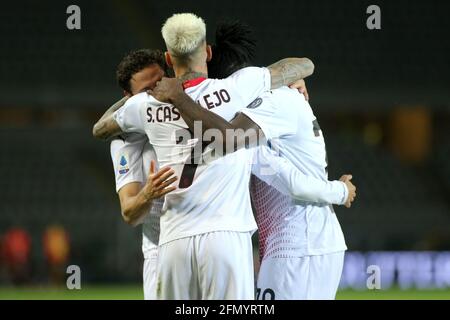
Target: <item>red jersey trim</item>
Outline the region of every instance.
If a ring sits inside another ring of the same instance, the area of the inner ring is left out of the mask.
[[[183,82],[183,87],[185,91],[187,88],[194,87],[198,85],[202,82],[208,78],[203,77],[199,77],[197,78],[196,78]]]

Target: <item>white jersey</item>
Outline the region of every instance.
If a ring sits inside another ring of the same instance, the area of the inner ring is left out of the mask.
[[[295,200],[256,178],[252,178],[251,192],[259,229],[261,257],[300,257],[310,255],[319,255],[342,251],[347,249],[342,231],[332,205]],[[304,174],[324,181],[328,180],[326,151],[323,134],[309,104],[304,97],[295,90],[285,87],[263,94],[255,103],[241,111],[260,126],[273,149],[279,152],[280,156],[287,159]],[[341,204],[346,200],[342,198]]]
[[[144,185],[147,179],[149,173],[151,160],[157,160],[156,155],[146,136],[142,134],[127,134],[120,138],[116,138],[111,143],[111,157],[113,162],[116,184],[117,193],[124,185],[134,182],[138,182]],[[153,250],[157,248],[159,239],[160,229],[160,221],[161,211],[164,200],[160,198],[153,201],[150,211],[144,218],[142,225],[143,238],[142,243],[142,249],[145,258],[149,258]]]
[[[191,158],[202,154],[198,140],[191,137],[186,124],[175,107],[169,104],[160,102],[145,93],[141,93],[130,98],[123,107],[114,114],[116,121],[124,132],[145,132],[156,153],[160,166],[171,166],[180,180],[176,182],[178,189],[166,195],[161,220],[160,244],[182,238],[215,231],[227,231],[246,232],[256,230],[256,223],[254,219],[248,190],[253,152],[244,149],[209,163],[192,164]],[[236,112],[249,104],[265,91],[270,90],[270,74],[267,68],[244,68],[226,79],[221,80],[198,78],[185,83],[186,93],[194,100],[229,121],[235,116]]]

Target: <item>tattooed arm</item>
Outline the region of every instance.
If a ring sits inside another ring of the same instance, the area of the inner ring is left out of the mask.
[[[121,130],[117,123],[113,118],[114,112],[124,105],[128,98],[129,97],[125,96],[110,107],[96,123],[93,128],[93,136],[99,139],[106,140],[112,137],[121,133]]]
[[[285,58],[269,66],[268,66],[271,76],[271,89],[275,89],[285,85],[290,85],[296,81],[303,79],[313,74],[314,70],[314,65],[310,59],[306,58]]]

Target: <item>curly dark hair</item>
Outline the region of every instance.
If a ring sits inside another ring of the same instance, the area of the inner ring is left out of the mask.
[[[225,78],[240,69],[246,67],[253,65],[253,61],[255,54],[256,46],[256,42],[253,36],[250,26],[239,21],[225,21],[218,24],[215,36],[215,43],[212,47],[212,60],[208,64],[208,76],[211,78]]]
[[[167,75],[167,65],[166,65],[163,52],[159,50],[141,49],[133,51],[129,52],[121,61],[118,66],[116,72],[116,78],[119,85],[122,89],[128,92],[132,92],[131,91],[130,81],[133,75],[147,67],[155,63],[159,65]]]

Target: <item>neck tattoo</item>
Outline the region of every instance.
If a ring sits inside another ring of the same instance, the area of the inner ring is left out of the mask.
[[[190,71],[186,72],[186,73],[179,77],[179,79],[183,81],[187,81],[193,79],[201,77],[203,77],[207,78],[207,75],[201,72]]]

